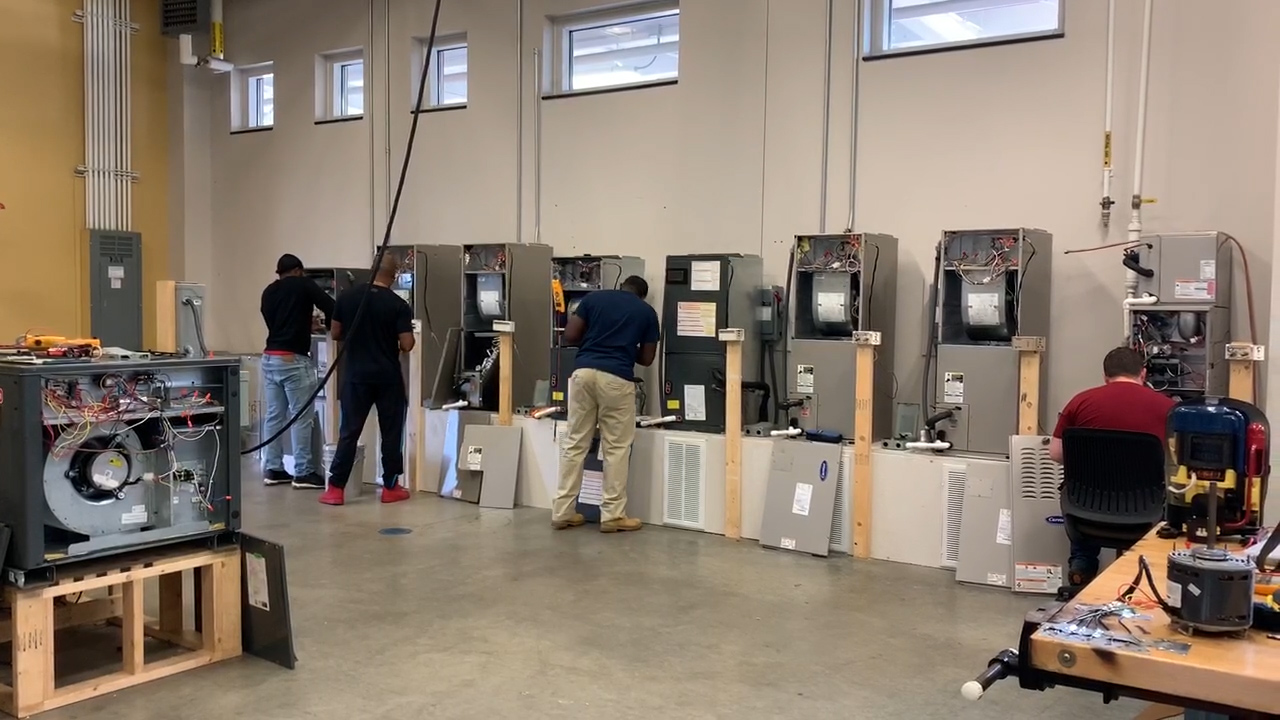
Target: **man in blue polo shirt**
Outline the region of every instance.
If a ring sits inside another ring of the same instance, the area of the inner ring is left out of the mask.
[[[576,368],[569,381],[568,427],[562,443],[559,486],[553,505],[552,528],[564,529],[583,525],[585,517],[573,511],[581,487],[584,461],[590,449],[595,431],[599,428],[604,465],[604,481],[600,531],[606,533],[639,530],[643,523],[625,515],[628,466],[636,419],[634,365],[650,366],[655,359],[659,334],[659,322],[655,310],[645,302],[649,285],[639,276],[629,276],[618,290],[599,290],[584,297],[568,321],[563,337],[565,344],[578,346]]]

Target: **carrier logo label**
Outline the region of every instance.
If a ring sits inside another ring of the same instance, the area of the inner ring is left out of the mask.
[[[1053,516],[1049,516],[1045,519],[1048,524],[1055,525],[1063,525],[1065,522],[1065,517],[1058,515]]]
[[[819,472],[820,481],[825,482],[828,476],[829,467],[827,461],[822,461],[820,465]]]

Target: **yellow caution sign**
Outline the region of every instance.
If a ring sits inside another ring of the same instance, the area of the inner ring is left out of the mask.
[[[1112,134],[1110,131],[1106,131],[1104,135],[1104,168],[1109,170],[1112,166]]]
[[[222,58],[224,54],[224,34],[223,23],[219,22],[213,22],[211,29],[211,43],[210,54],[217,58]]]

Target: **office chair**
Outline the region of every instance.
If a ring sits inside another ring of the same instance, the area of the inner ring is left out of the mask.
[[[1162,439],[1150,434],[1125,431],[1076,428],[1065,430],[1063,437],[1063,464],[1064,480],[1060,495],[1066,534],[1073,543],[1084,542],[1122,554],[1148,533],[1163,517],[1166,493],[1166,447]],[[1083,586],[1066,586],[1060,596],[1073,597]]]

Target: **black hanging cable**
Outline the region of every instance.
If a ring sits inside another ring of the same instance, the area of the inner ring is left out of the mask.
[[[434,49],[442,0],[435,0],[430,31],[426,46],[428,50],[425,55],[404,156],[383,238],[377,250],[371,270],[371,277],[375,277],[389,245],[403,192],[416,138],[419,121]],[[326,372],[300,410],[282,427],[270,437],[254,446],[242,451],[242,455],[251,454],[273,443],[292,427],[311,406],[332,377],[346,348],[345,343],[333,357]],[[361,322],[370,293],[366,293],[361,299],[350,327],[343,330],[346,336],[351,337]]]

